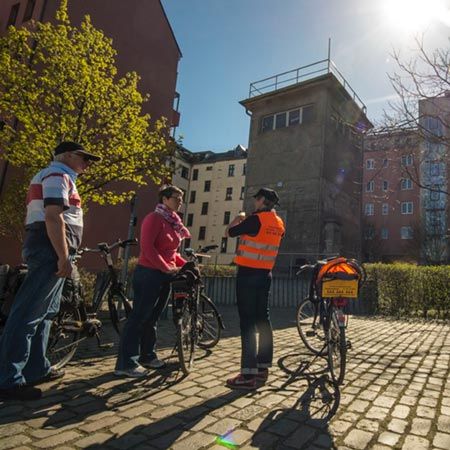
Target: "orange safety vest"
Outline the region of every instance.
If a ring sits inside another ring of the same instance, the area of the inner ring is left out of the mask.
[[[257,214],[261,224],[260,230],[256,236],[241,235],[239,239],[239,243],[237,251],[237,256],[233,259],[237,265],[242,266],[259,269],[266,269],[271,270],[274,266],[283,234],[285,230],[284,224],[281,218],[277,216],[274,211],[269,211],[265,212],[258,212]]]

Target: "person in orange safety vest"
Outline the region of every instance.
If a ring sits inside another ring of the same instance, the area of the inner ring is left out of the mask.
[[[267,380],[273,357],[273,336],[269,313],[269,295],[272,277],[272,272],[285,229],[283,221],[276,213],[274,209],[279,200],[278,194],[274,190],[267,188],[261,188],[254,197],[255,212],[246,218],[244,213],[240,213],[229,225],[225,234],[230,237],[239,237],[239,243],[234,261],[238,267],[236,282],[236,295],[240,322],[242,351],[241,356],[241,372],[236,376],[227,380],[227,384],[230,388],[239,389],[256,389],[260,383],[264,384]]]

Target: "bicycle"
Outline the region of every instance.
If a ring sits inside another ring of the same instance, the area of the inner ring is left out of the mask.
[[[182,371],[186,376],[193,369],[196,346],[206,349],[212,348],[219,342],[224,325],[222,318],[212,300],[205,294],[199,267],[199,257],[209,257],[206,252],[218,248],[217,244],[201,248],[199,254],[188,248],[184,250],[188,261],[171,282],[171,300],[173,315],[173,319],[176,329],[176,342],[175,346]]]
[[[298,275],[308,269],[312,270],[309,288],[309,295],[298,305],[296,313],[296,323],[300,337],[307,348],[318,357],[326,355],[328,367],[333,380],[337,385],[342,384],[345,376],[347,350],[351,348],[351,342],[347,340],[345,331],[348,324],[348,318],[345,314],[344,309],[350,299],[356,299],[360,288],[366,277],[365,271],[356,260],[339,257],[335,257],[324,260],[319,260],[313,265],[303,265],[297,273]]]
[[[107,276],[103,278],[94,295],[92,306],[88,308],[79,275],[78,270],[74,270],[72,278],[66,280],[63,288],[60,309],[52,322],[46,354],[52,365],[57,368],[62,368],[72,359],[80,343],[90,337],[96,337],[99,348],[110,348],[113,344],[101,344],[99,332],[103,323],[96,317],[106,298],[112,325],[119,335],[123,326],[132,308],[131,301],[126,297],[123,286],[115,270],[111,252],[118,247],[122,249],[128,246],[137,244],[136,238],[123,241],[119,240],[111,245],[104,243],[97,244],[97,248],[83,248],[77,251],[75,261],[86,253],[99,253],[106,263],[107,269]]]

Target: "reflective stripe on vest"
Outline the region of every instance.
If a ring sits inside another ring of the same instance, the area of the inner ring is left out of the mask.
[[[251,247],[256,249],[272,251],[277,251],[279,247],[274,245],[265,244],[251,241],[245,239],[241,239],[240,241],[240,245],[244,245],[248,247]]]
[[[263,261],[275,261],[277,255],[272,256],[268,255],[264,255],[255,253],[248,252],[244,250],[238,250],[236,255],[243,257],[256,260]]]

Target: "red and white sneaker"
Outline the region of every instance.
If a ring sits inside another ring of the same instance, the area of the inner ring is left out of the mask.
[[[252,376],[247,378],[242,374],[240,374],[232,378],[228,379],[226,383],[228,387],[234,389],[253,390],[257,388],[256,377],[255,375]]]
[[[258,374],[255,375],[256,381],[265,383],[268,379],[269,374],[269,370],[266,368],[262,369],[258,369]]]

